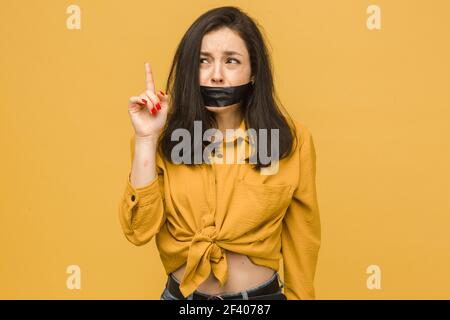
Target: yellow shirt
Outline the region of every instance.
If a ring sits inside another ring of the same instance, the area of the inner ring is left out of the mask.
[[[248,157],[251,148],[248,137],[238,134],[224,140],[219,152],[211,158],[211,164],[204,163],[197,167],[170,163],[158,152],[156,158],[157,177],[145,187],[133,188],[128,175],[124,194],[119,204],[119,216],[122,229],[127,239],[135,245],[143,245],[154,237],[167,275],[188,263],[179,289],[186,298],[213,273],[222,285],[227,281],[227,259],[224,249],[246,255],[255,264],[279,270],[279,260],[283,258],[285,293],[287,299],[316,299],[313,283],[321,239],[321,230],[315,180],[316,170],[316,155],[311,133],[306,127],[294,120],[299,141],[291,155],[278,161],[278,170],[269,167],[261,173],[251,168],[251,164],[231,163],[225,161],[226,151],[235,150],[236,157],[240,153],[236,150],[245,150],[243,154]],[[131,139],[131,163],[134,156],[134,135]],[[239,129],[247,130],[243,120]]]

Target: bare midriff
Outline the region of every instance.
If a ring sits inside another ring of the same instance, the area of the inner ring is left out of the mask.
[[[274,275],[276,271],[267,267],[254,264],[246,255],[239,254],[234,252],[226,251],[228,270],[228,277],[227,281],[223,287],[220,287],[220,283],[211,272],[208,278],[197,288],[197,292],[214,295],[238,292],[256,287],[269,280]],[[180,282],[185,272],[186,264],[184,265],[171,274]]]

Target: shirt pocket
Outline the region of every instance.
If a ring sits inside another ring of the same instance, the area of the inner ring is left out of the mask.
[[[244,180],[237,180],[235,186],[233,194],[228,209],[226,220],[227,225],[232,226],[231,229],[232,236],[238,236],[242,233],[248,233],[255,229],[259,229],[262,227],[271,228],[272,230],[277,227],[277,223],[281,220],[292,198],[293,188],[291,185],[283,184],[269,184],[257,182],[252,182]]]

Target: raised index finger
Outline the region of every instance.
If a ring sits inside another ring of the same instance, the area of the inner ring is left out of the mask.
[[[147,90],[154,93],[155,92],[155,88],[153,79],[152,72],[150,66],[151,65],[147,62],[145,63],[146,75],[146,86]]]

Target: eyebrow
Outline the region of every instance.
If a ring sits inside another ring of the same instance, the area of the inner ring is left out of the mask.
[[[235,51],[224,51],[223,53],[226,55],[241,55],[241,56],[243,55]],[[212,56],[212,54],[211,53],[202,51],[200,54],[203,55],[208,56]]]

